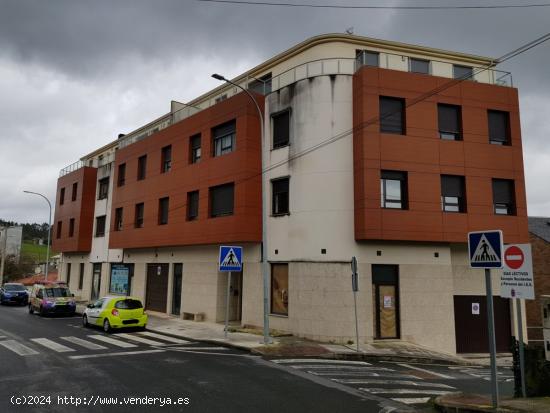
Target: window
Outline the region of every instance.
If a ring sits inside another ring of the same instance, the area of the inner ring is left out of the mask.
[[[288,316],[288,299],[289,295],[288,290],[288,264],[274,263],[271,266],[271,313],[274,314]]]
[[[453,65],[453,77],[456,79],[472,79],[473,77],[473,68],[469,66],[457,65]]]
[[[193,192],[188,192],[187,197],[187,220],[195,220],[198,218],[199,196],[199,191],[191,191]]]
[[[438,104],[438,121],[440,138],[444,140],[461,140],[461,110],[460,106],[444,104]]]
[[[410,58],[410,72],[417,73],[429,74],[430,72],[430,62],[427,60],[422,59]]]
[[[117,184],[119,187],[125,185],[126,165],[125,163],[118,165],[118,173]]]
[[[69,237],[73,237],[74,235],[75,219],[73,218],[71,218],[69,222]]]
[[[96,226],[95,237],[103,237],[105,234],[106,215],[96,217]]]
[[[286,146],[289,144],[290,120],[290,110],[285,110],[285,111],[272,115],[273,123],[273,149],[274,149]]]
[[[169,204],[169,200],[168,196],[163,198],[159,199],[158,214],[158,224],[160,225],[164,225],[168,223]]]
[[[191,137],[190,138],[190,163],[197,163],[200,161],[201,157],[201,134],[197,134]]]
[[[225,154],[230,153],[235,150],[236,128],[236,124],[234,120],[214,128],[213,128],[212,132],[213,138],[213,146],[214,150],[213,155],[216,156],[220,156]]]
[[[108,195],[109,185],[109,179],[108,177],[99,180],[98,199],[99,200],[106,199]]]
[[[121,207],[115,209],[115,215],[114,230],[117,231],[121,231],[123,226],[123,208]]]
[[[210,188],[210,216],[215,217],[224,216],[233,214],[234,204],[234,185],[235,184],[231,183]]]
[[[135,205],[135,228],[142,228],[144,223],[144,203],[140,203]]]
[[[272,89],[272,73],[267,74],[256,79],[256,78],[249,82],[248,87],[249,90],[259,94],[266,95],[270,93]]]
[[[399,171],[381,171],[381,208],[400,209],[408,209],[407,200],[407,173]]]
[[[380,120],[380,132],[405,135],[405,108],[404,99],[398,98],[380,96],[379,100]]]
[[[493,179],[492,182],[493,195],[494,213],[498,215],[516,215],[515,204],[515,186],[513,180],[503,179]]]
[[[66,266],[67,273],[66,275],[66,279],[67,287],[70,287],[71,269],[71,263],[67,263]]]
[[[78,289],[81,290],[83,289],[84,275],[85,268],[85,264],[84,263],[80,263],[79,266],[79,278]]]
[[[138,158],[138,159],[137,180],[141,180],[145,179],[146,175],[147,157],[147,155],[144,155]]]
[[[61,188],[60,193],[59,204],[62,205],[64,204],[65,192],[65,188],[63,188],[65,187]]]
[[[272,180],[272,215],[283,215],[289,213],[289,178],[284,178],[280,179]]]
[[[72,186],[72,192],[71,199],[72,201],[76,201],[77,197],[78,184],[76,181]]]
[[[359,64],[362,65],[378,67],[379,65],[379,53],[377,52],[369,51],[365,50],[361,50],[357,52],[357,59]]]
[[[162,147],[161,160],[161,173],[165,173],[170,171],[171,169],[171,145],[169,145],[163,148]]]
[[[218,103],[222,101],[227,99],[227,94],[223,94],[215,98],[215,103]]]
[[[502,145],[509,145],[510,143],[509,113],[501,111],[493,110],[488,110],[488,117],[489,140],[491,144]]]
[[[442,210],[446,212],[466,212],[465,181],[464,176],[446,175],[441,175],[441,200]]]
[[[62,221],[58,221],[57,224],[56,238],[59,239],[61,238],[62,230]]]

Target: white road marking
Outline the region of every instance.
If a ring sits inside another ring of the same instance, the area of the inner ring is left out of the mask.
[[[371,364],[366,362],[360,361],[333,360],[321,359],[273,359],[272,362],[280,364],[304,363],[317,364],[338,364],[359,365],[370,366]]]
[[[212,350],[217,350],[215,351],[224,350],[229,350],[228,348],[224,347],[189,347],[185,346],[187,347],[176,347],[176,349],[184,351],[192,351],[199,350],[197,351]]]
[[[434,376],[446,379],[454,379],[454,377],[450,376],[440,373],[435,372],[425,369],[407,364],[398,364],[398,365],[403,367],[408,368],[426,373],[430,374]]]
[[[107,347],[85,340],[73,336],[70,336],[66,337],[60,337],[61,339],[72,343],[83,347],[89,349],[94,350],[98,350],[107,349]]]
[[[0,335],[0,339],[8,338],[6,336],[2,335]]]
[[[129,343],[109,337],[101,335],[88,335],[88,337],[97,340],[123,348],[130,348],[137,347],[137,345]]]
[[[14,352],[19,355],[23,356],[27,356],[39,354],[40,353],[14,340],[7,340],[5,341],[0,341],[0,345]]]
[[[409,405],[414,404],[423,404],[427,403],[430,399],[430,397],[422,397],[420,398],[392,398],[392,400]]]
[[[191,343],[190,341],[176,338],[155,333],[146,331],[144,332],[137,333],[140,335],[144,335],[155,338],[163,340],[169,342],[179,344],[187,344]]]
[[[333,381],[344,384],[374,384],[383,385],[387,384],[392,385],[413,386],[418,387],[428,387],[437,388],[454,389],[456,388],[445,384],[425,382],[421,381],[399,380],[390,380],[368,379],[332,379]]]
[[[442,395],[450,393],[447,391],[433,390],[427,389],[428,390],[420,389],[397,389],[385,388],[387,389],[381,388],[360,388],[359,390],[371,393],[372,394],[421,394]]]
[[[342,371],[346,370],[355,371],[386,371],[395,372],[395,370],[387,368],[376,367],[372,366],[371,367],[365,366],[346,366],[340,365],[336,366],[326,365],[294,365],[290,368],[299,369],[326,370],[333,370]]]
[[[119,333],[115,336],[119,337],[145,344],[153,346],[164,346],[168,345],[168,344],[148,339],[134,335],[125,333]]]
[[[60,353],[67,352],[71,352],[76,351],[76,350],[48,339],[46,338],[35,338],[30,340],[38,344],[55,351]]]
[[[167,350],[159,349],[155,349],[151,350],[133,351],[125,352],[105,353],[99,354],[85,355],[73,356],[69,356],[70,359],[76,359],[99,358],[104,357],[123,356],[130,355],[147,354],[163,352]]]
[[[410,375],[391,373],[386,373],[362,372],[357,371],[351,372],[333,372],[331,371],[327,372],[311,371],[307,371],[307,373],[318,376],[344,376],[351,377],[349,376],[362,377],[381,377],[379,378],[385,377],[393,379],[401,378],[408,379],[414,379],[418,380],[418,377]]]

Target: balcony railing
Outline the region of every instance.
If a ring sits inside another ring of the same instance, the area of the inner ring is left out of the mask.
[[[81,168],[85,165],[83,161],[80,160],[62,169],[61,170],[59,175],[60,177],[64,176]]]

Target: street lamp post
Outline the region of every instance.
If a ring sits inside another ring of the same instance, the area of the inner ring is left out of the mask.
[[[271,344],[272,342],[269,332],[269,278],[268,253],[267,231],[266,227],[267,223],[267,213],[266,209],[267,203],[267,190],[263,174],[266,166],[265,151],[265,144],[264,140],[265,136],[264,125],[264,116],[257,101],[254,97],[248,90],[219,74],[213,74],[212,77],[217,80],[224,81],[240,89],[247,94],[249,98],[253,101],[260,117],[261,133],[261,164],[262,172],[261,176],[262,188],[262,263],[263,285],[264,320],[263,332],[264,338],[264,344]]]
[[[23,190],[24,193],[37,195],[45,199],[47,202],[49,206],[49,214],[48,227],[47,248],[46,264],[45,271],[45,281],[48,281],[49,265],[50,246],[51,230],[51,221],[52,207],[50,202],[48,198],[40,193],[29,191]]]

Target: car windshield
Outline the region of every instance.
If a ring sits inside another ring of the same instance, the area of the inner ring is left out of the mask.
[[[120,309],[127,309],[131,310],[136,309],[140,309],[143,307],[141,302],[139,300],[131,299],[126,299],[118,301],[115,305],[115,308]]]
[[[3,286],[6,291],[24,291],[26,290],[24,286],[23,285],[11,284],[7,284]]]
[[[47,288],[44,290],[47,297],[69,297],[71,296],[70,292],[68,288],[57,287],[55,288]]]

